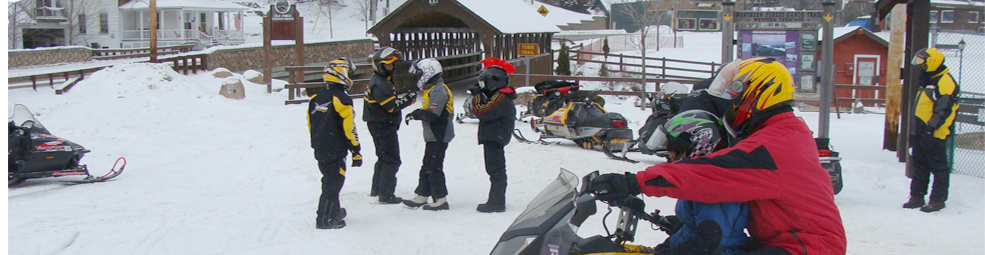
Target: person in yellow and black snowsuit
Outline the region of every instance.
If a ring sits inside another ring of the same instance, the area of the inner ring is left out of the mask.
[[[340,206],[339,194],[344,183],[346,170],[345,161],[348,152],[352,152],[352,167],[359,167],[362,163],[357,131],[354,123],[355,113],[352,106],[352,100],[346,91],[352,85],[352,81],[347,75],[355,69],[349,60],[343,58],[329,62],[324,71],[324,81],[328,84],[316,94],[309,99],[309,105],[307,113],[311,143],[319,169],[323,175],[321,180],[322,192],[319,198],[316,221],[316,229],[336,229],[345,227],[346,210]]]
[[[399,142],[397,132],[400,126],[401,116],[401,110],[415,102],[416,93],[410,93],[397,97],[392,78],[396,62],[402,61],[402,53],[390,47],[383,47],[372,55],[374,74],[371,78],[364,97],[364,104],[363,119],[366,123],[375,144],[377,159],[374,170],[370,195],[378,197],[378,201],[383,204],[399,204],[404,200],[394,195],[397,180],[396,174],[401,164],[399,148]]]
[[[957,99],[960,89],[944,64],[944,56],[937,48],[925,48],[917,52],[911,62],[922,74],[917,84],[920,86],[916,99],[910,132],[910,142],[912,150],[912,159],[913,173],[910,188],[910,200],[902,206],[910,209],[919,207],[924,212],[935,212],[944,208],[948,195],[950,169],[946,153],[945,139],[952,135],[954,119],[958,108]],[[933,186],[930,196],[930,202],[925,204],[924,197],[927,193],[931,173],[934,177]]]
[[[446,198],[448,194],[443,169],[443,163],[448,144],[454,138],[453,115],[454,117],[453,99],[450,89],[445,85],[441,76],[442,67],[438,61],[432,58],[415,61],[411,67],[409,72],[418,78],[417,85],[423,92],[423,101],[422,108],[414,111],[406,116],[405,120],[409,125],[410,120],[422,120],[424,137],[426,142],[424,156],[415,198],[403,201],[405,205],[412,207],[422,207],[426,210],[438,211],[450,209]],[[432,203],[426,204],[429,196],[433,199]]]
[[[516,96],[515,90],[509,86],[509,74],[515,71],[514,67],[506,61],[496,58],[488,58],[481,61],[484,68],[479,77],[477,86],[470,89],[472,96],[471,110],[479,120],[478,133],[478,142],[483,145],[485,166],[486,171],[490,178],[490,188],[487,202],[477,206],[476,211],[487,213],[505,211],[505,200],[507,184],[506,161],[504,147],[510,142],[515,124],[515,107],[513,101]]]

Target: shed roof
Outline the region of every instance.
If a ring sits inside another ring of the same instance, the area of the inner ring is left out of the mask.
[[[500,0],[496,1],[484,0],[441,0],[440,4],[450,3],[454,6],[465,11],[464,15],[473,16],[495,31],[502,34],[535,33],[555,33],[561,31],[553,22],[542,16],[521,0]],[[408,0],[371,28],[368,30],[372,32],[383,27],[398,27],[406,21],[396,17],[407,18],[411,15],[401,15],[402,11],[420,10],[416,8],[410,8],[411,5],[419,5],[422,0]],[[471,28],[477,29],[476,24],[459,18]],[[460,13],[444,13],[440,16],[456,16]],[[438,13],[443,13],[441,9],[434,9]],[[388,24],[397,22],[401,24]]]
[[[198,10],[238,11],[241,11],[250,9],[249,7],[234,3],[211,0],[158,0],[156,4],[158,9],[175,9]],[[131,1],[119,6],[119,10],[149,10],[149,1]]]
[[[836,43],[846,39],[854,35],[859,34],[863,35],[870,38],[875,41],[887,47],[888,47],[888,38],[883,38],[881,34],[876,34],[863,27],[859,26],[849,26],[847,27],[838,27],[834,28],[833,35],[835,39],[834,42]],[[823,31],[818,32],[822,35],[821,39],[823,40]]]
[[[544,17],[553,24],[559,26],[565,26],[571,24],[577,24],[583,21],[593,21],[593,15],[575,12],[556,6],[545,3],[536,2],[538,3],[528,7],[535,12],[542,6],[543,6],[550,12]]]

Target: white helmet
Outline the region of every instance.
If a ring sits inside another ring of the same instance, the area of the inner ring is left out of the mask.
[[[419,78],[416,84],[419,89],[423,91],[425,86],[431,79],[436,77],[440,78],[442,70],[441,64],[437,60],[433,58],[426,58],[414,62],[409,69],[409,73]]]

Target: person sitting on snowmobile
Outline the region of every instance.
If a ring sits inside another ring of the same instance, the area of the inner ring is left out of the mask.
[[[516,111],[513,101],[516,97],[515,90],[509,86],[509,74],[515,71],[514,67],[504,60],[496,58],[488,58],[481,61],[484,67],[479,77],[478,84],[470,90],[472,94],[472,111],[479,120],[478,133],[478,143],[484,146],[484,158],[486,171],[490,178],[491,185],[486,203],[478,205],[476,210],[485,213],[505,211],[505,200],[507,183],[506,162],[504,147],[510,142],[515,125]]]
[[[678,227],[664,243],[655,248],[658,254],[741,254],[750,242],[749,237],[743,232],[748,226],[748,204],[743,202],[705,203],[681,199],[677,203],[675,210]],[[703,110],[691,110],[675,115],[653,135],[660,141],[659,147],[668,151],[672,160],[675,161],[703,156],[728,147],[731,136],[720,119],[711,113]]]
[[[453,117],[454,113],[452,93],[441,77],[442,67],[436,59],[428,58],[414,62],[408,72],[418,78],[417,87],[423,91],[423,107],[412,112],[404,118],[407,125],[412,120],[422,120],[424,136],[426,142],[424,156],[419,179],[419,183],[415,191],[416,197],[402,202],[409,207],[421,207],[425,210],[435,211],[440,210],[448,210],[449,206],[446,200],[448,194],[443,169],[443,163],[448,145],[454,137]],[[433,199],[432,203],[426,204],[429,196]]]
[[[399,204],[404,200],[394,195],[397,180],[396,175],[401,163],[399,149],[398,131],[400,126],[402,115],[401,110],[415,102],[416,93],[409,93],[398,98],[392,80],[396,62],[403,60],[402,52],[389,47],[383,47],[372,55],[373,67],[373,75],[370,80],[364,98],[363,120],[367,122],[367,126],[373,139],[376,150],[377,159],[371,184],[370,196],[378,196],[378,201],[382,204]]]
[[[352,107],[352,100],[346,91],[354,84],[348,75],[356,68],[349,59],[341,58],[332,61],[325,67],[323,77],[327,85],[309,99],[309,105],[307,115],[312,148],[320,170],[323,175],[321,181],[322,193],[319,199],[316,221],[316,229],[337,229],[345,227],[346,210],[340,206],[339,195],[345,180],[345,158],[348,152],[352,152],[352,167],[359,167],[362,163],[357,131],[354,123],[355,113]]]
[[[845,254],[847,243],[840,213],[833,200],[834,193],[829,174],[821,167],[817,154],[817,148],[810,130],[805,123],[793,114],[794,89],[792,76],[782,64],[771,58],[756,58],[742,61],[735,76],[723,83],[713,83],[709,90],[710,95],[727,99],[732,103],[724,118],[727,124],[733,127],[740,141],[733,146],[708,155],[650,167],[635,174],[604,174],[593,181],[594,193],[599,199],[611,201],[642,193],[651,196],[665,196],[707,203],[734,202],[748,202],[751,218],[750,234],[758,243],[759,248],[747,254]]]

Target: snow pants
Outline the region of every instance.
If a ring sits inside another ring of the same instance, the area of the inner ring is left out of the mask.
[[[378,122],[368,122],[367,126],[373,139],[376,150],[377,161],[375,165],[371,189],[371,194],[377,194],[382,197],[393,197],[397,181],[396,175],[401,164],[399,148],[399,142],[397,132],[400,124],[393,124]]]
[[[948,196],[949,180],[950,170],[946,153],[946,149],[945,140],[935,138],[929,135],[917,135],[918,139],[914,139],[912,161],[912,166],[914,170],[910,187],[910,196],[915,197],[924,197],[927,193],[931,173],[934,177],[932,190],[930,197],[930,202],[943,202],[947,200]]]
[[[345,171],[346,169],[344,160],[318,160],[318,166],[323,176],[321,180],[321,184],[322,192],[319,198],[316,221],[323,222],[335,218],[341,207],[339,199],[339,194],[344,184],[345,178]]]
[[[484,158],[486,171],[489,176],[491,185],[488,196],[487,204],[498,205],[505,205],[505,199],[507,184],[506,163],[504,145],[494,142],[484,142]]]
[[[445,176],[443,170],[443,163],[448,143],[432,142],[426,142],[425,149],[425,153],[422,166],[420,173],[418,186],[415,190],[415,194],[422,196],[430,196],[435,199],[445,198],[448,193],[445,181]]]

